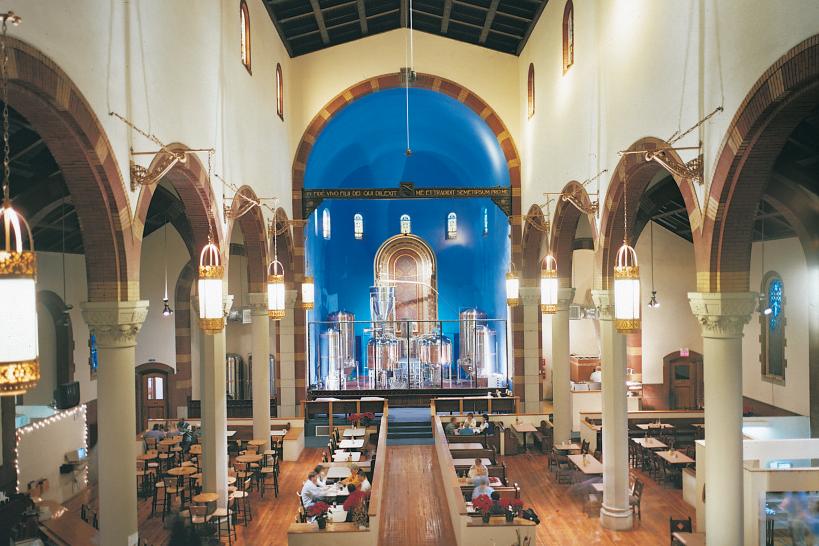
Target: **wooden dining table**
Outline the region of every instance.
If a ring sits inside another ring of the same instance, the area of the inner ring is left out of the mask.
[[[706,540],[705,533],[699,532],[673,532],[672,537],[676,544],[684,546],[706,546]]]
[[[364,440],[356,440],[346,439],[339,442],[338,447],[342,449],[361,449],[364,444]]]
[[[241,455],[237,456],[234,460],[240,463],[257,463],[263,459],[263,455],[257,454],[247,454],[245,455]]]
[[[448,446],[449,450],[475,450],[484,449],[483,443],[475,442],[471,442],[467,443],[449,443]]]
[[[353,438],[356,437],[361,437],[365,436],[366,432],[366,428],[350,428],[344,430],[342,434],[345,437]]]
[[[537,428],[530,423],[525,422],[521,423],[516,423],[512,424],[512,428],[517,432],[522,434],[523,438],[523,447],[525,451],[527,448],[527,434],[532,433],[537,431]]]
[[[649,437],[647,438],[634,438],[633,441],[637,444],[646,449],[667,449],[668,446],[664,443],[653,437]]]
[[[175,477],[189,476],[198,473],[198,470],[193,466],[181,466],[177,467],[171,468],[166,471],[167,475],[177,476]]]
[[[581,446],[575,443],[569,442],[564,442],[559,444],[554,444],[553,447],[559,451],[571,451],[580,450]]]
[[[218,494],[210,492],[204,492],[192,497],[191,501],[198,504],[205,504],[215,502],[218,500]]]
[[[603,474],[603,464],[591,455],[573,454],[575,455],[568,455],[569,460],[584,474],[589,475],[598,475]]]
[[[149,451],[143,454],[137,455],[137,460],[144,461],[150,461],[154,460],[158,457],[158,453],[155,451]]]
[[[647,431],[650,430],[666,430],[675,429],[674,425],[666,423],[640,423],[636,425],[639,429]]]
[[[456,468],[468,468],[472,466],[475,462],[475,458],[453,458],[453,463]],[[480,459],[484,466],[490,466],[492,463],[490,459],[485,457]]]
[[[695,463],[695,460],[691,458],[685,454],[679,451],[663,450],[665,451],[657,451],[656,454],[662,458],[670,464],[681,465],[685,465]]]

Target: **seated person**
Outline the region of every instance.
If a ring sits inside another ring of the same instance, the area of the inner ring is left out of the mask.
[[[598,366],[594,369],[596,370],[590,374],[590,378],[589,381],[592,382],[597,383],[601,383],[602,381],[602,373],[601,368],[602,367]]]
[[[322,487],[326,487],[326,476],[327,470],[321,465],[317,465],[313,470],[317,475],[317,484]]]
[[[474,428],[476,424],[474,417],[474,414],[470,412],[471,413],[468,413],[464,422],[462,428]]]
[[[364,490],[357,489],[355,485],[350,484],[348,487],[349,496],[344,502],[342,508],[347,514],[346,521],[350,522],[354,521],[355,512],[357,511],[366,510],[366,500],[369,495]]]
[[[491,497],[492,493],[494,493],[494,489],[489,486],[489,482],[488,477],[480,476],[475,479],[476,486],[473,490],[472,497],[473,500],[482,495],[486,495]]]
[[[357,464],[352,464],[350,467],[351,475],[340,482],[340,483],[344,485],[354,485],[359,488],[366,478],[359,468]]]
[[[162,439],[165,437],[165,433],[161,429],[159,424],[154,424],[151,430],[148,431],[143,434],[143,438],[156,438],[157,441]]]
[[[490,424],[489,418],[487,414],[483,414],[481,423],[476,427],[476,433],[482,433],[485,431],[491,433],[494,431],[489,430]]]
[[[311,471],[308,475],[308,477],[303,486],[300,494],[305,510],[323,497],[324,493],[324,488],[318,484],[318,475],[315,471]]]
[[[480,476],[484,476],[488,478],[488,469],[482,462],[482,458],[476,458],[473,465],[469,468],[468,477],[474,480]]]
[[[468,436],[475,435],[476,433],[476,429],[471,427],[463,427],[465,428],[460,428],[456,433],[457,435],[462,436]]]
[[[445,434],[449,435],[453,435],[457,434],[458,426],[457,418],[453,416],[450,421],[445,427]]]
[[[371,484],[365,474],[360,486],[360,490],[364,492],[369,492],[371,488]]]
[[[506,511],[500,504],[500,495],[497,491],[493,491],[490,496],[492,500],[492,506],[490,509],[490,515],[505,515]]]

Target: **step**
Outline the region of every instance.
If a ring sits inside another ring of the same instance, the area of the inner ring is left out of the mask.
[[[388,434],[392,435],[394,433],[422,433],[431,436],[432,434],[432,427],[414,426],[412,427],[392,427],[388,430]]]
[[[390,432],[388,435],[388,439],[396,439],[419,438],[430,438],[432,437],[431,433],[415,432]]]

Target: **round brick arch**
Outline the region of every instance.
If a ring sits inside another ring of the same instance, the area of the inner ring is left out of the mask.
[[[109,141],[101,124],[81,92],[62,69],[36,48],[19,40],[8,37],[9,105],[25,117],[45,143],[61,170],[80,223],[85,257],[89,301],[125,301],[139,298],[139,248],[132,232],[132,216],[127,192]]]
[[[249,186],[241,186],[233,198],[228,217],[229,218],[226,241],[230,241],[234,227],[238,221],[244,238],[244,244],[247,263],[248,288],[251,293],[266,293],[266,273],[268,261],[267,252],[265,220],[261,206],[255,206],[237,218],[242,207],[250,201],[259,202],[259,198]]]
[[[572,276],[572,264],[575,238],[578,224],[583,213],[568,201],[558,198],[553,218],[552,235],[552,242],[551,247],[555,258],[557,262],[558,274],[562,287],[570,287]],[[584,186],[576,181],[570,181],[561,191],[561,193],[572,195],[585,207],[591,207],[591,200]],[[590,226],[595,247],[597,246],[597,240],[596,219],[594,214],[588,214],[587,218]]]
[[[718,154],[709,190],[705,217],[702,228],[702,242],[697,247],[698,290],[709,292],[732,291],[748,291],[753,223],[757,207],[770,178],[773,165],[785,142],[799,122],[819,104],[819,35],[815,35],[794,47],[768,68],[751,89],[739,107],[729,126]]]
[[[523,284],[529,286],[538,286],[541,266],[541,262],[544,256],[544,248],[547,235],[545,222],[545,218],[541,209],[537,204],[533,204],[529,209],[523,221],[522,248],[522,277],[524,280]]]
[[[175,143],[168,146],[169,150],[185,155],[185,161],[176,163],[163,178],[171,184],[183,203],[186,217],[192,233],[193,240],[190,246],[194,251],[193,259],[198,262],[198,253],[207,243],[209,233],[213,238],[213,242],[219,246],[224,260],[229,254],[223,247],[224,239],[217,209],[217,203],[208,176],[207,168],[203,164],[196,153],[185,153],[189,148],[183,144]],[[142,186],[138,198],[134,221],[134,237],[141,243],[150,204],[158,183]],[[149,167],[150,170],[167,161],[166,152],[162,151],[155,156]]]
[[[656,162],[646,161],[643,154],[624,154],[618,163],[611,177],[606,193],[605,200],[601,204],[601,220],[596,249],[595,285],[603,289],[613,288],[612,278],[617,252],[624,238],[624,206],[628,201],[628,225],[633,229],[637,216],[641,197],[656,173],[666,170]],[[699,236],[701,227],[701,214],[693,183],[690,179],[685,179],[672,175],[684,200],[689,221],[695,242]],[[646,137],[637,141],[629,147],[627,151],[652,151],[669,146],[665,141],[652,137]],[[682,161],[673,149],[666,152],[674,161]],[[636,238],[634,233],[629,233],[629,244],[636,245]],[[623,192],[627,188],[627,195]]]

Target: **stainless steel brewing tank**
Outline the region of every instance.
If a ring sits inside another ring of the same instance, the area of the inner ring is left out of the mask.
[[[437,367],[450,365],[452,361],[452,343],[449,338],[441,334],[429,334],[421,338],[419,342],[419,359],[422,364],[429,365]]]
[[[393,321],[395,312],[395,286],[381,284],[370,287],[370,301],[371,321],[376,322]]]
[[[484,324],[486,320],[486,313],[480,310],[473,308],[463,309],[459,314],[459,357],[458,362],[463,369],[473,376],[475,375],[477,357],[477,336],[476,338],[477,327]]]
[[[229,398],[235,400],[244,399],[243,382],[247,374],[246,373],[244,362],[242,358],[239,354],[229,353],[226,356],[226,393]]]
[[[323,383],[329,375],[337,376],[341,364],[340,357],[340,333],[335,327],[331,327],[324,332],[320,334],[320,343],[319,376],[318,380]]]
[[[496,335],[494,330],[485,325],[477,325],[475,328],[476,349],[475,353],[474,366],[478,377],[487,377],[495,371],[496,349],[496,342],[495,341]]]
[[[252,399],[253,369],[253,357],[251,353],[248,357],[247,376],[245,383],[247,385],[245,393],[245,399]],[[275,359],[274,355],[270,354],[268,363],[269,371],[269,386],[271,397],[275,395]]]
[[[400,342],[395,338],[390,336],[381,336],[370,339],[367,345],[367,366],[371,373],[381,370],[393,370],[398,367]]]
[[[328,320],[334,323],[334,327],[338,332],[339,336],[338,347],[338,353],[339,365],[346,371],[350,370],[356,367],[355,356],[355,314],[344,311],[338,311],[328,315]]]

